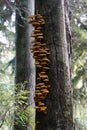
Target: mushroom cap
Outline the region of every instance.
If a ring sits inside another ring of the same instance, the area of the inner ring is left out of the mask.
[[[41,74],[45,74],[47,72],[42,71]]]
[[[45,21],[44,21],[39,24],[43,25],[45,24]]]
[[[39,74],[40,78],[44,78],[42,79],[47,78],[49,77],[47,75],[43,75]]]
[[[39,65],[36,65],[37,68],[41,68],[43,66]]]
[[[47,70],[51,69],[48,67],[43,67],[43,69]]]
[[[43,102],[39,101],[38,104],[40,106],[44,106],[45,104]]]
[[[37,93],[41,93],[41,91],[37,89],[37,90],[34,91]]]
[[[38,106],[33,107],[36,109],[37,109],[41,108]]]
[[[41,94],[42,96],[42,93],[38,93],[36,92],[35,94],[40,96]]]
[[[40,48],[40,46],[39,45],[35,46],[37,45],[33,46],[30,50],[36,50]]]
[[[40,53],[43,54],[41,53],[46,53],[47,55],[47,51],[46,51],[43,49],[39,49]]]
[[[48,79],[44,79],[45,83],[46,82],[50,81]]]
[[[39,58],[38,57],[34,55],[33,58],[35,59]]]
[[[34,53],[39,53],[39,50],[34,50]]]
[[[50,62],[48,61],[50,60],[46,57],[45,57],[41,60],[46,61]]]
[[[37,37],[37,36],[34,32],[33,34],[32,32],[31,37]]]
[[[45,66],[49,64],[46,62],[41,62],[42,63],[40,64]],[[40,60],[42,61],[42,59]]]
[[[37,20],[39,21],[37,22],[41,22],[39,23],[44,22],[46,21],[42,18],[41,18]]]
[[[27,17],[29,18],[35,18],[35,16],[33,15],[29,16]]]
[[[50,92],[46,89],[41,90],[42,93],[48,93]]]
[[[49,52],[45,53],[48,55],[51,53]]]
[[[49,51],[49,49],[47,47],[43,48],[47,51]]]
[[[35,21],[31,23],[33,26],[39,26],[41,24],[39,22],[35,22]]]
[[[40,89],[40,90],[44,88],[45,89],[49,88],[45,85],[42,85],[40,86],[36,89]]]
[[[37,61],[35,61],[35,65],[39,65],[39,62]]]
[[[37,84],[35,85],[37,86],[44,85],[44,83],[39,83]]]
[[[38,36],[35,38],[39,39],[43,39],[45,37],[41,36]]]
[[[31,20],[27,23],[31,24],[37,21],[34,19]]]
[[[40,57],[42,57],[46,56],[46,54],[39,54]]]
[[[39,45],[40,47],[41,43],[39,42],[34,42],[34,45],[32,46],[38,46]]]
[[[44,111],[48,108],[46,106],[42,106],[41,108],[40,106],[40,111]]]
[[[39,29],[35,29],[34,32],[35,33],[40,33],[41,31]]]

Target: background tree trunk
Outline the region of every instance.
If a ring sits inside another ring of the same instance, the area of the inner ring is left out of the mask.
[[[24,81],[25,81],[29,82],[26,85],[26,89],[30,91],[28,103],[32,105],[32,102],[34,106],[33,96],[34,97],[35,80],[35,70],[34,59],[32,58],[31,49],[30,51],[31,45],[31,37],[30,37],[32,30],[33,29],[31,25],[28,24],[27,18],[29,15],[33,15],[34,13],[34,0],[23,0],[25,1],[16,0],[16,8],[17,6],[16,15],[16,75],[15,80],[16,84],[20,83],[24,83]],[[28,125],[24,127],[19,124],[16,124],[14,121],[14,129],[17,130],[31,130],[30,126]]]
[[[50,50],[50,57],[49,55],[50,61],[50,67],[49,76],[50,84],[51,86],[50,91],[46,99],[46,104],[48,109],[47,114],[48,115],[45,115],[41,113],[36,111],[36,130],[73,130],[73,124],[72,109],[71,90],[70,73],[70,69],[68,51],[67,43],[66,38],[65,20],[64,5],[64,0],[45,0],[47,1],[40,0],[36,0],[36,10],[38,10],[42,16],[44,16],[45,21],[46,19],[46,23],[44,27],[44,34],[45,40],[44,40],[47,44]]]

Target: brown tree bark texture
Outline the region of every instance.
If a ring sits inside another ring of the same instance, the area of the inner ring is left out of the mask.
[[[35,81],[35,69],[34,60],[32,56],[30,48],[31,48],[31,41],[32,41],[31,37],[31,33],[33,29],[31,25],[29,25],[27,20],[29,15],[33,15],[34,13],[34,0],[28,0],[24,1],[16,0],[16,8],[17,6],[16,15],[16,75],[15,80],[16,84],[20,83],[24,83],[24,81],[27,81],[26,88],[30,92],[29,96],[29,100],[27,102],[32,105],[32,104],[34,105],[34,97]],[[31,127],[28,125],[27,125],[23,127],[19,124],[18,125],[14,123],[14,130],[31,130]]]
[[[50,50],[50,55],[49,57],[50,61],[50,65],[49,78],[51,87],[49,91],[50,91],[46,99],[45,98],[45,102],[47,105],[48,111],[47,109],[47,114],[45,115],[41,113],[36,111],[36,129],[34,130],[73,130],[73,126],[72,107],[72,99],[71,101],[72,96],[71,91],[70,72],[70,62],[68,50],[68,46],[66,38],[65,16],[64,5],[64,0],[36,0],[36,8],[44,18],[46,22],[46,23],[44,27],[44,41],[47,45]]]

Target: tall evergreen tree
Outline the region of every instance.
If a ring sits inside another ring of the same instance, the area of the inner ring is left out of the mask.
[[[30,37],[32,29],[31,25],[29,25],[27,19],[29,15],[34,14],[34,0],[29,0],[23,1],[18,0],[14,1],[16,2],[16,75],[15,80],[16,84],[21,83],[25,83],[23,82],[27,81],[27,83],[25,87],[25,89],[29,90],[30,92],[29,97],[28,104],[32,104],[34,102],[33,99],[34,90],[35,82],[35,70],[34,61],[32,57],[31,50],[30,52],[31,44],[31,37]],[[31,130],[30,126],[26,124],[22,124],[20,118],[21,117],[17,117],[16,119],[17,114],[15,114],[14,126],[14,130]]]
[[[65,16],[65,9],[67,8],[64,8],[64,0],[45,0],[47,1],[40,0],[36,0],[36,8],[44,18],[46,22],[45,26],[44,27],[44,35],[45,39],[44,42],[46,42],[50,50],[50,54],[49,58],[50,60],[50,64],[49,79],[51,87],[48,95],[45,102],[47,106],[47,113],[45,116],[43,113],[36,111],[36,130],[73,130],[73,126],[72,107],[72,98],[71,91],[70,72],[70,66],[69,64],[70,62],[68,50],[68,46],[66,38]]]

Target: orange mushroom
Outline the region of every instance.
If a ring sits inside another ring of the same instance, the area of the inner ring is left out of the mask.
[[[38,103],[39,106],[44,106],[45,104],[40,101]]]
[[[30,18],[32,19],[36,17],[33,15],[27,17]]]
[[[40,111],[44,111],[48,108],[46,106],[42,106],[41,108],[40,106]]]
[[[46,61],[50,62],[48,61],[50,60],[46,57],[45,57],[41,60]]]
[[[44,99],[45,99],[48,92],[49,92],[48,89],[51,86],[49,85],[48,84],[49,80],[47,74],[47,70],[49,70],[48,64],[49,60],[47,56],[50,54],[49,51],[49,50],[46,45],[46,43],[41,42],[43,41],[42,39],[44,38],[42,30],[42,27],[45,23],[45,21],[41,15],[37,13],[35,16],[30,16],[28,17],[32,19],[29,22],[29,24],[32,24],[35,28],[35,29],[31,35],[31,37],[32,37],[36,38],[32,41],[33,45],[31,49],[32,54],[33,52],[33,57],[35,60],[35,64],[38,69],[39,73],[38,72],[37,79],[38,83],[36,85],[35,97],[34,99],[36,103],[35,109],[38,111],[43,112],[45,115],[46,113],[46,109],[48,108],[44,105],[46,104],[42,102],[43,100]]]

